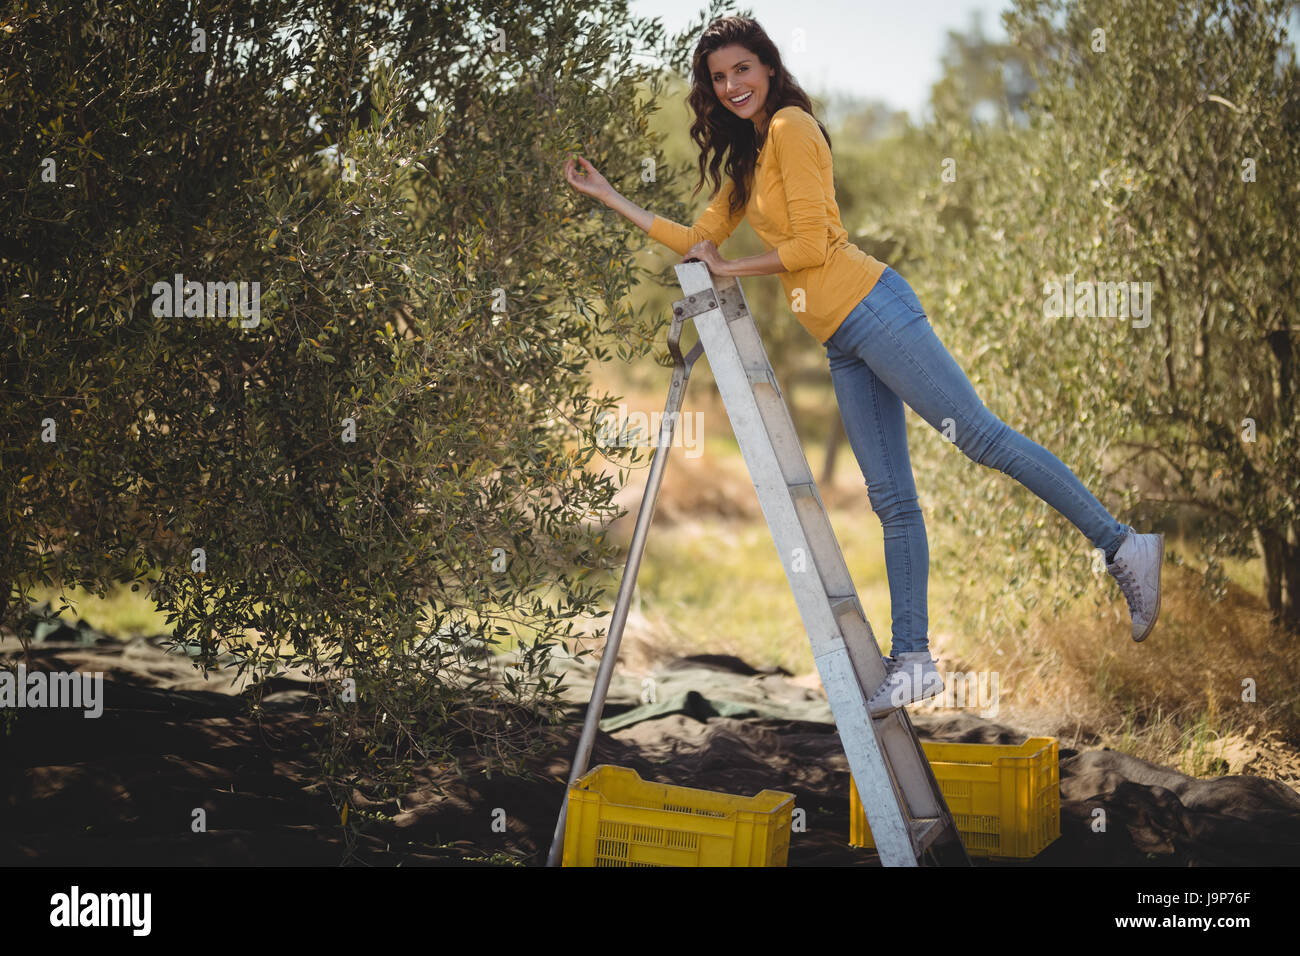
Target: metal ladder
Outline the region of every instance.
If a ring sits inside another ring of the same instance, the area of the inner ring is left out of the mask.
[[[674,303],[668,346],[675,363],[664,418],[568,786],[572,787],[586,771],[629,607],[636,576],[690,370],[702,351],[706,354],[799,609],[880,860],[884,866],[916,866],[928,861],[941,865],[971,865],[953,819],[904,707],[872,720],[867,711],[867,696],[885,679],[885,667],[739,282],[733,277],[713,276],[703,262],[686,262],[675,267],[685,297]],[[562,853],[568,800],[566,791],[547,864],[558,866]],[[685,320],[693,318],[699,341],[684,357],[678,343]]]

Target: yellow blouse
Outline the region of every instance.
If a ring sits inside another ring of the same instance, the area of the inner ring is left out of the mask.
[[[746,216],[768,250],[775,248],[786,271],[779,274],[793,313],[806,330],[823,344],[878,281],[886,266],[851,243],[842,224],[834,192],[831,152],[813,116],[798,106],[787,106],[777,111],[770,120],[766,140],[756,160],[754,183],[746,207],[733,216],[728,212],[732,186],[730,177],[725,177],[721,187],[699,219],[690,228],[656,215],[647,234],[682,255],[701,240],[710,239],[719,247]]]

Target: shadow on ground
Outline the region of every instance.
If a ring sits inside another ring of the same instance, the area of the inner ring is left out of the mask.
[[[311,782],[311,719],[304,711],[305,691],[290,680],[274,686],[261,724],[247,715],[243,699],[146,638],[126,644],[78,636],[76,640],[47,640],[33,648],[31,669],[103,671],[105,708],[101,717],[87,720],[78,710],[19,710],[8,735],[0,739],[0,863],[10,865],[337,865],[346,857],[338,815]],[[759,672],[734,658],[704,657],[669,660],[654,673],[657,707],[642,705],[643,678],[621,675],[612,688],[591,763],[632,767],[645,779],[747,795],[769,788],[791,792],[806,813],[807,831],[792,834],[789,866],[876,866],[874,852],[849,846],[849,769],[819,685],[778,672]],[[1300,795],[1277,781],[1245,775],[1200,780],[1112,751],[1060,751],[1062,836],[1032,861],[976,864],[1022,866],[1300,865]],[[425,767],[416,788],[399,800],[364,806],[386,818],[365,823],[349,863],[361,865],[473,865],[489,859],[544,865],[587,700],[593,668],[585,662],[570,667],[568,699],[578,720],[558,736],[550,756],[533,761],[528,779],[483,774],[481,758],[468,750],[460,756],[464,777],[445,767]],[[1027,735],[971,713],[918,713],[913,720],[923,740],[1020,744]],[[206,811],[207,833],[191,832],[194,809]],[[506,832],[492,831],[495,809],[504,810]],[[1097,808],[1106,810],[1106,832],[1092,829]],[[13,657],[18,643],[0,641],[0,655]]]

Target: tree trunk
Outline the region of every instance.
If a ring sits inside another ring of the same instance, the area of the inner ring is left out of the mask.
[[[1282,576],[1281,571],[1284,561],[1284,543],[1279,535],[1268,529],[1260,527],[1257,532],[1264,561],[1264,571],[1263,588],[1268,607],[1275,617],[1280,617],[1282,608]]]
[[[843,424],[837,407],[833,413],[833,420],[830,428],[825,450],[825,455],[819,484],[830,485],[833,480],[834,468],[838,450],[842,442],[846,436]]]
[[[1285,541],[1283,573],[1285,588],[1282,609],[1282,617],[1289,630],[1300,633],[1300,528],[1294,520],[1290,525],[1289,540]]]
[[[1258,528],[1264,555],[1264,593],[1274,620],[1284,625],[1290,630],[1300,632],[1300,544],[1296,540],[1296,528],[1294,524],[1279,530]]]

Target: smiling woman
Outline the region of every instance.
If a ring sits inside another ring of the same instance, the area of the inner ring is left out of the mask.
[[[595,197],[683,256],[704,261],[714,275],[779,275],[795,318],[824,346],[842,421],[867,485],[871,504],[883,526],[893,628],[885,681],[870,695],[868,706],[873,717],[938,694],[945,688],[928,648],[928,543],[909,458],[904,403],[971,459],[1015,478],[1073,523],[1102,554],[1129,605],[1133,641],[1144,641],[1159,614],[1163,535],[1138,533],[1119,522],[1054,454],[1002,423],[983,403],[967,377],[931,327],[921,302],[903,277],[850,242],[835,199],[830,137],[812,112],[808,97],[784,68],[775,45],[755,20],[726,16],[708,25],[694,52],[690,102],[696,117],[690,132],[699,147],[700,190],[707,160],[715,191],[706,211],[689,228],[648,212],[624,198],[583,158],[584,177],[568,161],[565,173],[574,189]],[[746,216],[769,252],[729,262],[716,249]]]
[[[570,159],[565,172],[573,187],[604,202],[681,256],[703,260],[714,274],[734,276],[779,275],[793,315],[819,343],[824,342],[882,275],[886,266],[850,242],[836,203],[829,135],[813,114],[809,97],[784,67],[778,50],[755,20],[729,16],[712,22],[701,38],[693,58],[693,80],[689,100],[696,117],[689,133],[700,145],[698,194],[708,173],[714,184],[714,196],[702,216],[690,228],[650,213],[618,194],[583,157],[578,158],[587,175],[579,177]],[[717,249],[746,216],[769,252],[729,261]]]

